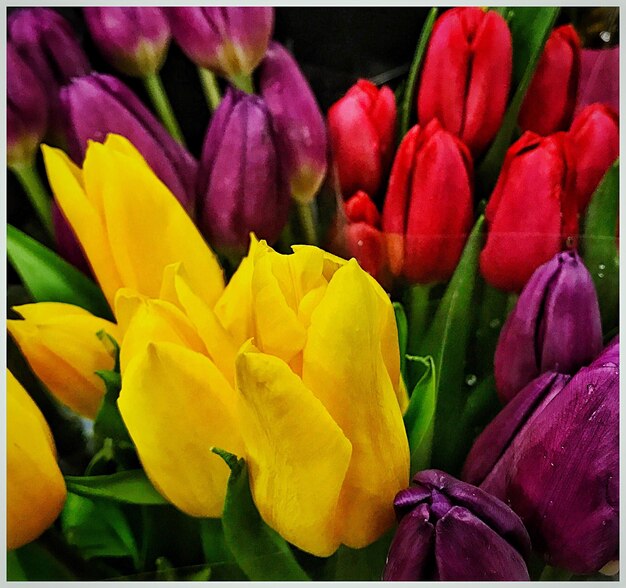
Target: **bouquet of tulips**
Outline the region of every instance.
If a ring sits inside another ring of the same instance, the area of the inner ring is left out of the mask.
[[[618,49],[585,49],[570,12],[551,7],[431,8],[425,18],[410,68],[388,85],[360,79],[324,112],[293,54],[273,38],[275,10],[267,7],[90,7],[78,12],[106,73],[94,71],[75,29],[59,12],[45,7],[11,10],[7,28],[7,165],[24,190],[13,188],[9,201],[35,213],[28,224],[6,227],[9,280],[7,402],[7,572],[9,580],[434,580],[501,581],[617,577],[619,549],[618,121],[615,79]],[[201,151],[190,151],[160,73],[172,42],[197,69],[199,83],[176,91],[205,93],[208,122]]]

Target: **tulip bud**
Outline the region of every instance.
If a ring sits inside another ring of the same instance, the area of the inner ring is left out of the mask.
[[[576,176],[575,191],[580,213],[585,210],[602,178],[619,155],[619,130],[617,113],[607,105],[599,104],[592,104],[581,111],[574,120],[570,129],[570,134],[576,160]]]
[[[575,112],[575,117],[584,107],[597,102],[602,103],[619,113],[619,58],[620,50],[619,45],[607,48],[599,49],[592,49],[586,48],[581,50],[581,69],[578,99]]]
[[[518,122],[521,130],[529,130],[544,136],[554,132],[567,130],[571,122],[576,102],[580,73],[580,40],[573,26],[567,25],[554,29],[547,41],[519,113]]]
[[[529,131],[509,148],[495,188],[487,205],[485,214],[489,229],[486,244],[480,256],[480,266],[483,277],[495,288],[520,292],[537,267],[548,261],[567,245],[575,245],[578,231],[578,214],[573,190],[575,175],[573,156],[569,139],[565,133],[559,133],[543,138]]]
[[[259,84],[260,92],[272,117],[275,128],[282,165],[291,189],[291,194],[297,201],[305,203],[313,199],[325,177],[327,166],[327,140],[324,119],[311,88],[299,68],[297,63],[287,50],[278,43],[272,42],[259,69]]]
[[[47,93],[47,97],[50,105],[49,130],[57,141],[63,137],[64,127],[59,95],[59,90],[68,83],[73,77],[87,74],[91,69],[86,55],[78,42],[71,26],[60,14],[50,8],[29,8],[16,11],[9,16],[7,26],[9,39],[20,55],[33,72]]]
[[[85,20],[95,44],[104,56],[115,68],[128,75],[142,77],[157,73],[165,60],[171,36],[168,22],[162,8],[154,7],[88,7],[83,9]]]
[[[249,76],[262,60],[273,32],[274,14],[272,7],[188,7],[184,8],[168,8],[167,13],[173,36],[189,59],[198,65],[227,77],[234,77],[242,75]]]
[[[50,430],[41,412],[25,390],[11,373],[7,370],[6,393],[7,452],[6,457],[6,506],[7,524],[6,547],[10,550],[16,549],[34,540],[52,524],[61,511],[66,498],[66,489],[63,477],[56,462],[56,455],[54,443]]]
[[[187,210],[191,211],[194,205],[197,162],[180,144],[175,141],[128,87],[114,77],[98,73],[74,79],[60,94],[68,125],[67,130],[71,157],[78,162],[82,162],[86,152],[88,140],[103,141],[107,134],[116,133],[127,137],[143,156],[156,175],[172,192]]]
[[[425,283],[448,280],[459,260],[472,220],[472,194],[473,164],[468,150],[458,138],[442,128],[437,120],[433,120],[424,128],[416,125],[407,134],[400,145],[392,169],[383,211],[382,227],[386,237],[388,255],[392,273],[397,276],[401,275],[412,283]]]
[[[38,147],[45,133],[48,119],[48,98],[44,89],[39,80],[19,54],[11,42],[7,43],[7,162],[10,167],[28,166],[34,161]]]
[[[361,79],[338,101],[328,110],[328,123],[333,156],[337,171],[342,194],[346,197],[361,189],[369,194],[376,194],[381,185],[390,163],[393,152],[396,117],[396,106],[394,94],[389,87],[384,86],[379,89],[369,81]]]
[[[503,118],[508,98],[512,68],[512,44],[511,35],[505,20],[494,11],[487,11],[474,7],[461,7],[446,11],[436,22],[431,35],[422,71],[417,103],[419,124],[424,125],[434,118],[438,118],[444,128],[461,138],[475,156],[483,151],[498,131]]]
[[[394,503],[399,525],[389,551],[383,577],[384,581],[409,581],[430,580],[455,581],[529,581],[529,576],[524,559],[530,554],[530,540],[521,520],[506,504],[484,491],[438,470],[425,470],[414,475],[411,486],[397,494]]]
[[[501,400],[506,403],[529,382],[542,373],[551,370],[569,374],[590,363],[602,350],[602,334],[600,312],[594,284],[590,274],[575,251],[560,253],[536,270],[524,288],[513,311],[509,316],[501,332],[494,357],[496,386]]]
[[[202,230],[212,244],[222,249],[240,251],[245,250],[249,242],[250,232],[270,241],[276,240],[287,220],[291,200],[280,166],[277,137],[268,108],[262,98],[229,89],[213,117],[205,139],[198,178],[198,219]]]
[[[619,530],[619,370],[618,364],[619,344],[617,340],[588,367],[581,369],[573,378],[549,372],[534,380],[514,397],[479,436],[469,454],[464,467],[463,478],[504,501],[520,516],[529,532],[535,550],[543,556],[547,563],[580,574],[594,573],[618,556]]]

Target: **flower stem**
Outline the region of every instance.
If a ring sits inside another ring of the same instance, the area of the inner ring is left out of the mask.
[[[305,242],[310,245],[317,245],[317,236],[313,213],[313,203],[303,203],[297,202],[296,205],[300,222],[304,237]]]
[[[146,75],[143,80],[151,101],[165,127],[174,139],[184,146],[185,142],[179,125],[162,83],[161,79],[158,73]]]
[[[241,90],[249,94],[254,94],[254,87],[251,75],[239,74],[229,78],[232,84]]]
[[[205,68],[198,67],[198,71],[203,91],[208,105],[211,110],[215,111],[219,105],[221,100],[221,96],[216,77],[213,72]]]
[[[408,289],[406,301],[406,305],[408,317],[408,328],[407,353],[411,355],[417,355],[420,343],[427,329],[427,324],[429,313],[429,296],[432,284],[415,284]]]
[[[546,565],[541,574],[539,581],[566,581],[570,580],[573,574],[566,570]]]
[[[54,231],[51,208],[51,198],[38,173],[34,161],[32,164],[24,166],[16,166],[11,168],[20,182],[42,224],[48,233],[54,238]]]

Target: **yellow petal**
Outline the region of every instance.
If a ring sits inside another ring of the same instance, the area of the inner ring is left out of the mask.
[[[48,147],[44,145],[42,149],[48,178],[56,200],[74,231],[81,245],[99,283],[111,307],[113,307],[115,293],[123,284],[114,262],[109,240],[103,218],[99,206],[94,205],[85,192],[81,180],[81,172],[61,150]]]
[[[101,379],[95,375],[95,371],[114,369],[114,359],[96,334],[102,329],[118,341],[119,333],[116,325],[93,315],[81,308],[63,303],[42,302],[14,307],[25,320],[7,320],[7,327],[37,376],[58,400],[79,414],[93,419],[97,413],[105,388]]]
[[[389,300],[385,302],[374,289],[368,275],[352,260],[335,272],[322,300],[313,313],[303,356],[302,381],[321,401],[352,444],[352,457],[338,506],[337,517],[342,542],[351,547],[360,548],[374,541],[393,524],[393,501],[396,493],[409,483],[409,456],[408,443],[396,394],[384,361],[382,350]]]
[[[153,343],[130,362],[123,376],[123,383],[118,403],[123,419],[136,446],[145,471],[158,489],[170,502],[189,515],[201,517],[220,517],[222,511],[229,471],[222,459],[211,452],[211,447],[216,446],[238,455],[242,455],[242,445],[236,411],[234,391],[212,362],[203,355],[171,343]]]
[[[54,445],[50,431],[43,416],[33,401],[12,374],[7,371],[7,398],[6,402],[7,420],[7,549],[15,549],[35,539],[53,523],[62,509],[66,496],[65,483],[56,461]]]
[[[251,487],[255,503],[265,521],[286,539],[302,549],[319,556],[327,556],[333,553],[340,543],[335,527],[335,510],[350,458],[351,447],[349,442],[322,405],[282,360],[247,348],[239,355],[237,361],[237,385],[241,394],[240,411],[241,422],[251,479]]]

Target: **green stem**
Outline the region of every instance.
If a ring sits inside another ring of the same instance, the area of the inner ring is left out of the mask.
[[[514,292],[508,294],[506,307],[504,319],[506,319],[512,310],[514,309],[517,302],[519,298],[519,294],[518,294]]]
[[[248,75],[243,74],[239,74],[233,76],[229,78],[232,84],[241,90],[249,94],[254,94],[254,87],[252,77]]]
[[[182,145],[185,145],[184,138],[178,122],[175,117],[172,107],[164,88],[160,77],[158,73],[146,75],[143,80],[151,101],[165,127],[173,138]]]
[[[408,330],[407,353],[410,355],[417,355],[420,343],[426,331],[429,314],[429,296],[432,284],[415,284],[408,289],[407,293],[405,306],[407,310],[408,320]]]
[[[52,219],[51,202],[50,196],[39,175],[34,162],[30,165],[24,166],[16,166],[11,169],[16,175],[34,208],[36,213],[47,232],[54,238],[54,228]]]
[[[309,203],[303,203],[297,202],[296,206],[300,223],[306,244],[317,245],[317,236],[313,213],[313,202]]]
[[[203,91],[208,105],[211,110],[215,111],[219,105],[221,100],[221,95],[218,83],[216,77],[213,72],[205,68],[198,67],[198,71]]]
[[[541,574],[539,581],[566,581],[570,580],[573,574],[569,571],[547,565],[546,565]]]

